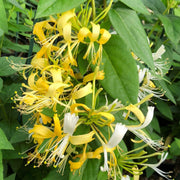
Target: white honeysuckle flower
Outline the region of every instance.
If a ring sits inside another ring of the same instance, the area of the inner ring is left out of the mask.
[[[123,175],[121,179],[122,180],[130,180],[130,176],[128,175]]]
[[[153,118],[154,112],[154,107],[150,106],[148,106],[148,111],[144,122],[141,126],[133,127],[127,127],[128,129],[129,130],[139,138],[144,141],[144,142],[150,146],[154,149],[156,150],[157,149],[163,148],[162,143],[160,140],[153,140],[146,135],[141,129],[142,129],[148,126],[151,122]]]
[[[79,119],[78,115],[77,117],[73,112],[73,114],[69,113],[66,113],[64,117],[64,122],[63,129],[64,133],[66,133],[72,136],[73,133],[75,129],[77,123]]]
[[[106,148],[111,149],[117,146],[123,138],[127,131],[128,130],[126,126],[120,123],[117,123],[113,134],[112,135],[107,144],[104,145],[104,167],[101,166],[101,171],[108,171],[108,163],[107,152]]]
[[[108,108],[104,111],[109,111],[109,110],[118,108],[123,106],[118,99],[115,99],[112,103],[108,105],[108,100],[107,96],[105,96],[106,102],[105,106]]]
[[[150,124],[153,118],[154,114],[154,107],[152,106],[148,106],[148,111],[146,115],[146,117],[144,122],[141,126],[137,127],[129,127],[128,129],[131,131],[133,131],[145,128],[146,127]]]
[[[64,153],[68,145],[70,136],[72,136],[72,134],[73,134],[76,127],[76,125],[79,119],[79,117],[74,114],[68,113],[67,112],[64,116],[64,121],[63,130],[66,135],[57,143],[50,149],[52,149],[56,146],[57,148],[53,151],[49,157],[49,159],[52,159],[56,157],[57,155],[56,162],[57,160],[56,164],[58,164],[63,157],[64,159]]]
[[[152,53],[153,59],[154,61],[160,58],[161,58],[161,56],[165,53],[165,49],[164,45],[159,46],[161,47],[155,52],[157,53]]]
[[[171,178],[170,174],[169,176],[170,172],[165,172],[159,169],[158,166],[160,166],[166,159],[168,155],[169,154],[164,152],[161,154],[161,158],[159,162],[155,164],[143,164],[141,165],[147,166],[151,168],[155,171],[160,175],[165,178],[169,180],[171,179]]]

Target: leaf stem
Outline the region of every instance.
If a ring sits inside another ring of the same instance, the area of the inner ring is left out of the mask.
[[[95,0],[91,0],[92,7],[92,11],[93,21],[95,19],[96,15]]]

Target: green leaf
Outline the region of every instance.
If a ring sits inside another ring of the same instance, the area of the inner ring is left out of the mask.
[[[5,134],[4,133],[0,127],[0,149],[8,149],[13,150],[14,149],[10,143],[7,139]]]
[[[15,131],[15,132],[11,138],[10,141],[11,143],[15,143],[24,141],[28,139],[28,133],[22,132],[24,131],[17,131],[19,130]]]
[[[173,116],[171,110],[168,105],[168,104],[161,100],[158,100],[157,98],[156,102],[156,106],[157,108],[161,113],[162,114],[166,117],[170,119],[171,120],[173,120]]]
[[[43,17],[55,14],[64,12],[74,8],[78,6],[87,0],[69,0],[71,1],[67,0],[40,0],[38,4],[37,12],[36,17],[37,18]]]
[[[106,172],[99,171],[98,177],[97,180],[104,180],[108,179],[108,173]]]
[[[127,5],[129,7],[140,13],[150,15],[150,14],[147,10],[147,9],[144,5],[141,0],[118,0],[120,1]]]
[[[19,64],[23,64],[25,63],[25,59],[24,59],[20,57],[16,57],[10,56],[11,57],[6,58],[8,57],[0,57],[0,76],[8,76],[14,74],[16,71],[15,70],[11,68],[10,63],[11,60],[13,63]]]
[[[158,16],[159,18],[162,22],[164,26],[165,30],[166,33],[168,37],[173,43],[178,44],[178,43],[180,39],[180,17],[171,15],[172,16],[168,15],[170,16],[161,15],[159,14]]]
[[[83,174],[86,167],[87,161],[88,160],[86,160],[80,169],[80,171],[76,170],[74,173],[72,172],[69,173],[69,180],[85,180],[83,178]]]
[[[135,61],[132,57],[130,52],[123,40],[117,35],[112,35],[111,39],[108,42],[104,47],[103,56],[103,62],[101,67],[104,71],[105,72],[105,76],[104,80],[100,81],[103,87],[109,94],[109,95],[115,99],[117,98],[124,103],[136,103],[138,94],[139,87],[138,74],[137,67]]]
[[[3,179],[6,180],[15,180],[16,174],[17,173],[14,173],[9,176]]]
[[[98,173],[100,170],[100,160],[96,159],[89,159],[86,165],[86,167],[83,174],[83,180],[92,180],[97,179]]]
[[[156,80],[156,84],[160,84],[160,85],[165,92],[165,96],[171,100],[175,105],[176,103],[176,101],[173,95],[166,84],[167,83],[163,80],[159,80],[158,83]]]
[[[2,157],[2,153],[0,149],[0,179],[3,179],[3,168]]]
[[[175,137],[175,141],[172,142],[174,143],[172,143],[170,148],[169,151],[170,149],[170,154],[174,156],[179,156],[180,154],[180,150],[179,152],[180,146],[180,139],[176,138]]]
[[[4,32],[0,27],[0,38],[4,33]]]
[[[117,32],[124,41],[128,46],[136,55],[137,56],[151,68],[154,69],[154,64],[151,51],[148,43],[146,34],[142,25],[135,11],[132,10],[127,8],[117,8],[115,9],[111,9],[109,12],[110,21]]]
[[[17,0],[8,0],[8,2],[9,2],[16,7],[24,11],[25,13],[25,11],[18,2]]]
[[[7,21],[6,14],[3,1],[4,0],[0,0],[0,27],[4,32],[8,32],[8,26]]]
[[[154,11],[155,14],[160,14],[158,13],[162,14],[163,14],[163,13],[166,9],[165,5],[163,4],[161,0],[143,0],[143,1],[145,5],[146,6],[153,11]]]
[[[0,92],[1,92],[3,85],[3,80],[4,79],[0,78]]]

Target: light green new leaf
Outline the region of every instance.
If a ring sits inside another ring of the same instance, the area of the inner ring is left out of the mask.
[[[43,17],[55,14],[64,12],[74,8],[78,6],[87,0],[40,0],[38,4],[37,12],[36,17],[37,18]]]
[[[127,8],[117,8],[115,9],[111,9],[109,12],[109,17],[112,24],[116,31],[128,46],[139,58],[151,68],[154,69],[154,64],[151,51],[148,42],[147,37],[145,33],[144,29],[135,11],[132,10]]]
[[[25,59],[24,59],[20,57],[16,57],[10,56],[11,57],[6,58],[8,57],[0,57],[0,76],[8,76],[14,74],[16,71],[13,69],[12,68],[10,62],[12,61],[14,63],[19,64],[23,64],[25,63]]]
[[[150,14],[147,9],[142,2],[142,0],[118,0],[120,1],[127,5],[129,7],[140,13],[150,15]]]
[[[13,150],[14,149],[7,139],[5,134],[4,133],[0,127],[0,149],[8,149]]]
[[[158,16],[159,18],[162,22],[164,26],[165,30],[166,33],[168,37],[173,43],[178,44],[178,43],[180,40],[180,17],[176,16],[169,16],[161,15],[159,14]]]
[[[7,21],[6,14],[3,2],[3,0],[0,0],[0,30],[1,28],[4,32],[8,32],[8,25]]]
[[[112,35],[111,39],[110,39],[106,45],[104,45],[103,59],[103,63],[101,67],[101,69],[103,69],[105,73],[105,79],[101,81],[100,81],[103,87],[109,94],[109,95],[115,99],[117,98],[124,103],[136,103],[137,99],[139,86],[138,77],[138,73],[136,63],[132,56],[131,55],[130,51],[127,47],[127,46],[124,42],[119,36],[120,35]]]
[[[3,168],[2,157],[2,153],[0,149],[0,179],[3,179]]]

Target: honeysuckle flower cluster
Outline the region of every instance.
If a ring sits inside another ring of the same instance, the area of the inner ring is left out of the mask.
[[[152,140],[143,129],[149,125],[153,119],[154,107],[148,105],[146,114],[142,112],[141,105],[151,99],[153,95],[153,91],[148,91],[141,88],[139,90],[147,93],[139,96],[139,103],[124,105],[117,99],[109,104],[106,96],[106,105],[97,108],[97,100],[102,88],[97,85],[98,81],[103,80],[106,75],[100,68],[102,61],[102,57],[103,45],[107,43],[111,36],[108,30],[101,27],[100,23],[107,13],[111,6],[112,0],[107,7],[98,16],[93,19],[91,15],[92,11],[88,4],[77,13],[75,9],[59,14],[48,19],[35,24],[33,32],[36,37],[35,39],[41,46],[40,51],[35,54],[30,65],[19,67],[15,67],[25,71],[23,73],[28,84],[22,83],[23,90],[22,95],[16,94],[14,100],[17,105],[17,109],[23,114],[29,114],[33,116],[24,126],[35,144],[34,150],[27,154],[27,164],[34,162],[34,167],[38,167],[44,164],[58,168],[58,172],[63,172],[68,162],[72,172],[80,170],[86,160],[91,159],[103,159],[103,163],[100,168],[101,171],[107,171],[109,179],[113,178],[130,179],[128,175],[124,177],[123,170],[127,171],[133,175],[138,176],[142,174],[145,168],[150,167],[168,179],[168,172],[167,174],[157,168],[162,161],[154,165],[146,163],[148,159],[154,156],[163,155],[160,151],[149,154],[143,149],[147,146],[151,146],[155,151],[165,148],[161,140]],[[133,144],[143,142],[146,144],[134,149],[125,152],[122,149],[120,144],[128,132],[135,134],[140,140],[132,140]],[[142,88],[146,85],[152,88],[155,86],[151,80],[148,70],[139,68],[139,83],[143,82]],[[87,61],[89,65],[85,76],[79,73],[79,61]],[[134,124],[129,124],[122,123],[133,116]],[[93,103],[83,103],[85,97],[91,97]],[[114,115],[118,112],[122,113],[123,122]],[[96,145],[92,145],[93,140],[97,142]],[[77,60],[81,53],[82,59]],[[51,113],[46,113],[47,108]],[[160,55],[154,55],[154,57],[160,57]],[[81,52],[82,47],[86,50]],[[96,68],[91,69],[91,65]]]

